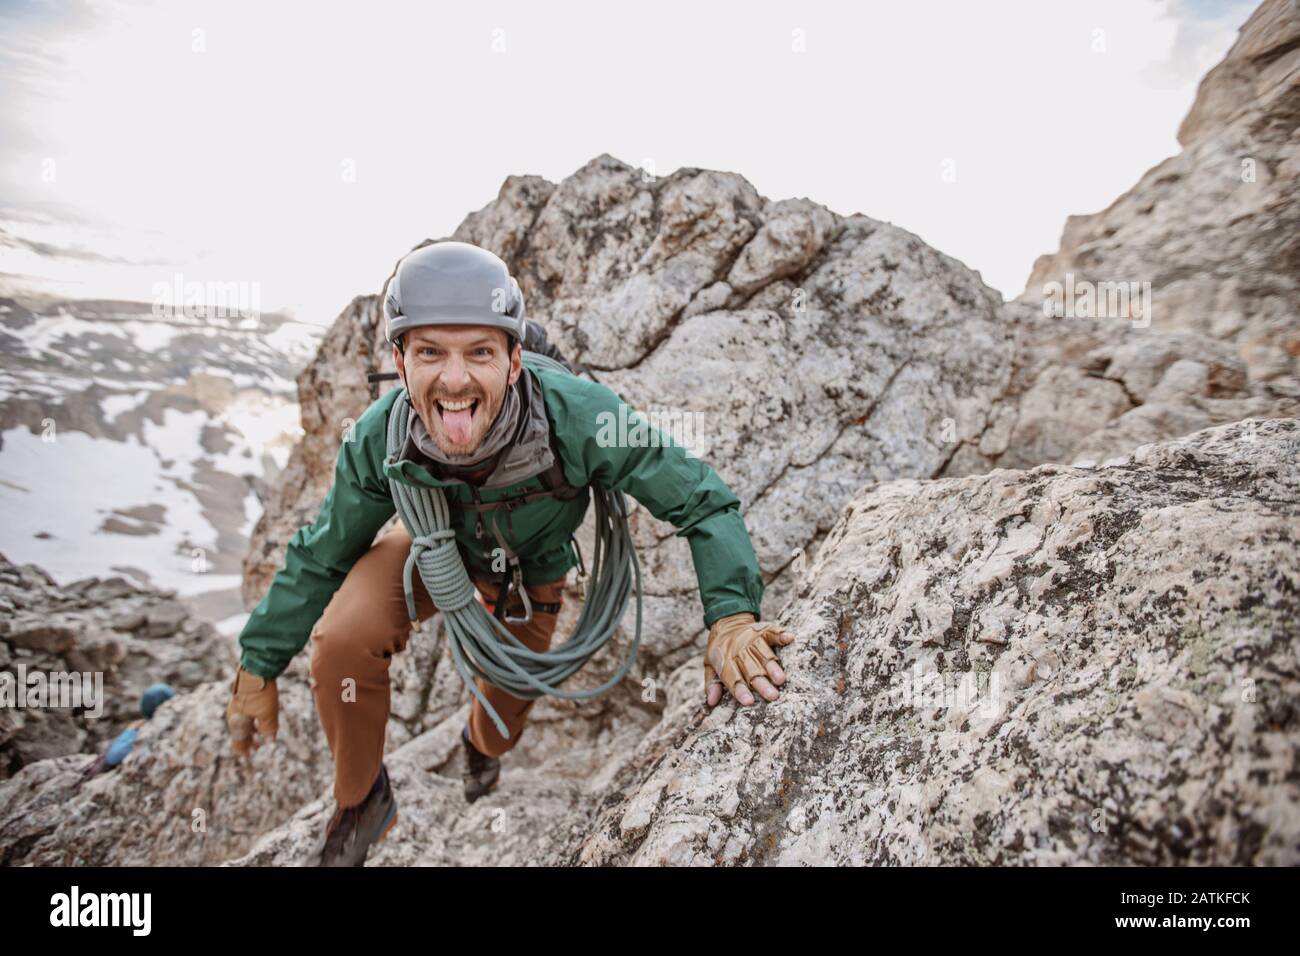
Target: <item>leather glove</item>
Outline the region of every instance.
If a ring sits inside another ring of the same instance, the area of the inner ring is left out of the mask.
[[[232,697],[226,712],[233,750],[242,755],[246,755],[261,744],[261,738],[273,739],[278,731],[278,716],[279,710],[278,691],[275,681],[261,678],[246,671],[241,667],[237,671],[232,689]]]
[[[710,628],[704,663],[706,701],[709,706],[715,705],[721,698],[724,686],[744,706],[754,703],[751,686],[767,700],[774,701],[779,695],[774,686],[784,684],[785,676],[771,647],[787,645],[794,640],[794,635],[772,622],[760,623],[753,613],[744,612],[717,619]]]

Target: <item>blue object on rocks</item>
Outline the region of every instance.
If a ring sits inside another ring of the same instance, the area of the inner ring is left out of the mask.
[[[115,767],[121,763],[131,751],[138,734],[138,728],[132,727],[121,732],[109,747],[105,755],[105,762],[107,767]]]
[[[167,683],[156,683],[147,688],[144,692],[141,701],[141,712],[145,718],[149,719],[161,704],[175,696],[175,692]]]

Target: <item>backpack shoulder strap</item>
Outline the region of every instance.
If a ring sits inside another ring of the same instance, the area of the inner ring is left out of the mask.
[[[562,460],[558,450],[554,428],[548,428],[548,437],[552,458],[552,463],[546,470],[540,473],[538,477],[544,487],[560,500],[571,500],[581,494],[581,489],[569,484],[565,476]]]
[[[396,397],[390,407],[386,438],[386,457],[389,462],[395,462],[405,446],[409,411],[409,399],[404,388],[400,388]],[[408,520],[405,509],[401,506],[396,480],[389,478],[389,489],[395,505],[397,513],[404,526],[413,539],[417,536],[417,532]]]

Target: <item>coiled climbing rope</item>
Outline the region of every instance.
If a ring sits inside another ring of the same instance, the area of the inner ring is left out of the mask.
[[[404,568],[403,581],[409,619],[417,620],[413,590],[413,570],[417,570],[434,605],[443,615],[454,665],[470,691],[481,703],[504,739],[510,737],[507,727],[475,683],[478,677],[518,698],[533,699],[546,695],[572,700],[592,699],[620,682],[634,662],[641,638],[642,600],[640,569],[627,521],[628,511],[624,494],[591,486],[595,509],[595,552],[582,609],[574,630],[562,644],[542,653],[529,649],[477,600],[477,593],[457,547],[447,500],[442,488],[414,487],[393,479],[390,485],[397,512],[413,540]],[[598,686],[584,690],[562,691],[560,685],[585,665],[614,636],[635,587],[637,627],[627,659],[613,676]],[[405,445],[410,400],[404,388],[394,402],[388,419],[387,450],[391,462]],[[542,367],[572,374],[558,362],[535,353],[529,355]]]

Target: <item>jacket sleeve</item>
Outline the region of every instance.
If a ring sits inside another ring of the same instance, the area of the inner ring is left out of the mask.
[[[374,403],[359,418],[337,454],[333,483],[312,524],[297,531],[288,542],[283,565],[240,633],[241,666],[249,672],[269,680],[281,673],[307,642],[318,619],[356,561],[368,550],[380,528],[396,513],[381,467],[386,453],[386,423],[393,392]]]
[[[677,527],[677,536],[688,539],[698,583],[705,628],[721,617],[747,611],[760,618],[764,586],[756,554],[740,511],[740,500],[710,466],[692,455],[660,430],[652,442],[618,441],[620,414],[627,422],[628,434],[640,416],[607,386],[577,378],[579,384],[556,403],[562,420],[556,422],[560,448],[574,460],[565,463],[581,473],[581,483],[595,482],[606,488],[628,493],[655,517]]]

